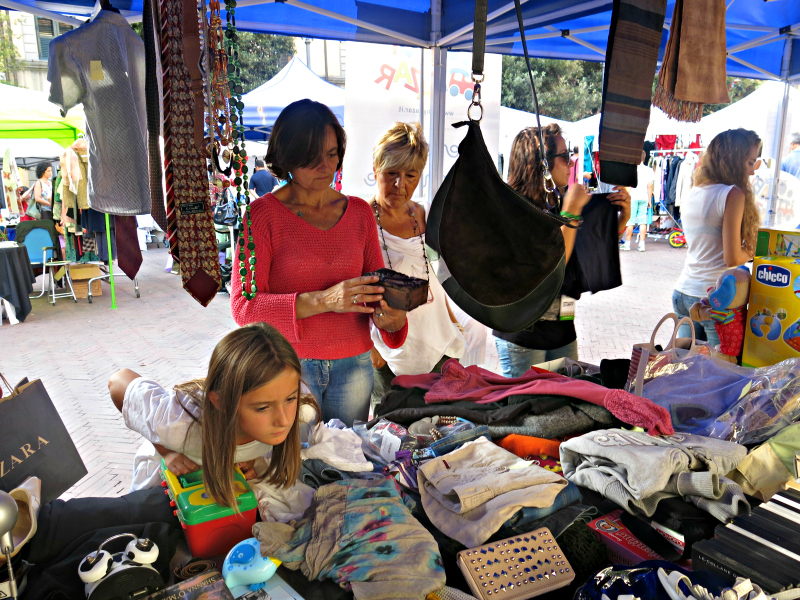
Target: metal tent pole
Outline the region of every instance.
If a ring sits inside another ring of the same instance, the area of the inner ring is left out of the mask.
[[[781,109],[780,118],[776,124],[776,139],[775,164],[773,170],[773,177],[770,186],[766,225],[770,226],[774,225],[777,206],[783,148],[786,131],[786,126],[790,96],[790,85],[788,81],[788,70],[791,63],[792,47],[792,40],[788,38],[785,42],[784,56],[782,63],[781,74],[784,79],[784,91]]]
[[[443,179],[445,108],[447,51],[438,45],[438,40],[441,35],[441,23],[442,5],[441,0],[431,0],[431,38],[433,62],[432,74],[431,107],[431,121],[430,140],[431,156],[430,183],[428,199],[431,202]]]

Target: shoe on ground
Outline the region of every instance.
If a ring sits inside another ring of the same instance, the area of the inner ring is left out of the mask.
[[[621,246],[621,250],[626,251],[631,251],[630,242],[626,242]]]
[[[638,251],[641,252],[645,252],[645,244],[644,242],[640,242],[638,245]]]

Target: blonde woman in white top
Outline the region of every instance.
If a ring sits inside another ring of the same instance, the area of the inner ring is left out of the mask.
[[[443,362],[449,358],[460,358],[465,350],[465,342],[455,317],[448,306],[445,292],[430,268],[424,246],[426,218],[424,207],[412,200],[427,160],[428,148],[419,123],[411,124],[396,122],[379,140],[373,151],[373,165],[378,192],[369,202],[374,212],[385,264],[396,271],[429,281],[428,302],[408,313],[408,335],[402,347],[393,350],[386,345],[376,329],[372,330],[373,347],[372,356],[375,378],[373,401],[377,401],[391,386],[391,380],[398,375],[427,373],[440,370]]]
[[[688,246],[688,251],[683,270],[675,286],[672,300],[674,312],[681,316],[689,316],[689,308],[707,294],[708,288],[716,284],[718,277],[728,268],[739,266],[749,261],[754,255],[760,218],[750,180],[759,162],[762,141],[755,132],[740,128],[722,132],[711,141],[693,177],[693,186],[681,208],[681,219]],[[696,337],[713,345],[720,344],[713,320],[694,322]],[[688,337],[692,333],[685,324],[679,331],[680,336]]]

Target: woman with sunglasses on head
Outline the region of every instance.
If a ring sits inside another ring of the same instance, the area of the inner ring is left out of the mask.
[[[570,226],[562,226],[561,230],[564,238],[567,269],[569,268],[582,211],[591,198],[581,185],[568,186],[570,178],[570,151],[558,125],[553,123],[542,128],[546,157],[553,182],[545,181],[539,133],[538,128],[530,127],[523,130],[516,136],[512,145],[508,179],[509,185],[540,209],[571,218]],[[544,316],[532,326],[521,331],[512,333],[493,331],[503,374],[507,377],[519,377],[533,365],[560,358],[578,359],[577,337],[573,320],[560,320],[561,292]],[[617,186],[607,199],[619,209],[618,232],[623,230],[629,218],[631,197],[625,188]],[[554,188],[563,193],[563,200],[559,200],[559,196]]]
[[[424,207],[412,200],[427,161],[428,145],[423,136],[421,124],[396,122],[379,140],[373,151],[373,166],[378,192],[369,202],[374,213],[379,240],[382,246],[384,263],[394,271],[429,281],[428,302],[407,313],[409,332],[404,344],[398,348],[389,348],[376,328],[372,327],[372,339],[375,345],[372,352],[375,381],[372,402],[377,402],[390,387],[394,376],[439,372],[444,361],[450,358],[461,358],[465,349],[465,342],[455,317],[448,306],[445,292],[430,268],[425,249],[425,234],[426,216]]]

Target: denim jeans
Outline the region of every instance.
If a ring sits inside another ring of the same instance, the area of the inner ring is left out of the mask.
[[[503,376],[509,378],[520,377],[533,365],[561,358],[570,358],[578,361],[578,346],[576,340],[562,347],[550,350],[543,350],[529,349],[499,338],[495,337],[495,344],[497,348]]]
[[[350,428],[355,420],[367,421],[370,397],[373,389],[373,369],[369,351],[350,358],[329,360],[313,359],[301,359],[303,381],[308,387],[319,403],[322,411],[322,423],[334,418],[341,420]]]
[[[717,346],[720,342],[715,326],[715,320],[707,320],[705,321],[694,322],[695,336],[696,340],[702,340],[707,341],[713,346]],[[673,311],[680,317],[689,317],[689,312],[692,305],[696,302],[700,302],[702,298],[687,295],[674,289],[672,299]],[[682,324],[678,331],[678,337],[691,337],[691,332],[687,324]]]

